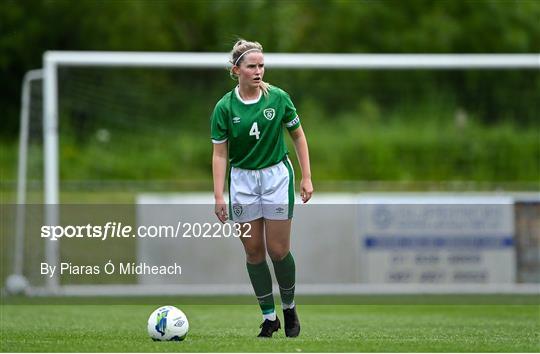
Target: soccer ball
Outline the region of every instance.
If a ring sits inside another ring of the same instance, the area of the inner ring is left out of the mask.
[[[187,335],[189,328],[189,324],[186,315],[179,309],[173,306],[163,306],[153,311],[148,320],[148,324],[147,328],[149,336],[155,341],[183,341]]]

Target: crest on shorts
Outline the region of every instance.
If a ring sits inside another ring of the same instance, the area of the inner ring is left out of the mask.
[[[263,115],[264,115],[266,119],[271,120],[275,117],[275,109],[271,108],[268,108],[263,111]]]
[[[234,204],[236,205],[233,205],[233,211],[236,216],[239,217],[242,215],[243,211],[242,205],[238,204]]]

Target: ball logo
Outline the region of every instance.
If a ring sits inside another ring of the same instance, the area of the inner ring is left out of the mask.
[[[275,117],[275,110],[272,108],[268,108],[263,111],[263,115],[264,115],[266,119],[271,120]]]
[[[157,318],[157,322],[155,327],[156,331],[162,335],[163,336],[165,335],[165,331],[167,324],[167,315],[169,311],[170,310],[165,310],[162,312],[158,313]]]

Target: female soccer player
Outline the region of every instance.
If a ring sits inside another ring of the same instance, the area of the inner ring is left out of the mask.
[[[238,85],[217,103],[211,118],[211,136],[213,144],[213,172],[215,203],[215,213],[221,222],[225,222],[230,214],[233,221],[242,225],[243,234],[240,238],[245,249],[247,270],[263,315],[259,337],[269,337],[281,327],[276,314],[272,291],[271,275],[266,259],[266,251],[271,258],[279,287],[285,323],[285,334],[289,337],[299,336],[300,328],[294,301],[295,277],[295,262],[290,250],[290,234],[294,203],[294,175],[283,136],[284,126],[292,137],[302,173],[301,197],[304,204],[311,198],[313,191],[307,142],[295,108],[286,92],[263,81],[265,71],[263,49],[259,43],[240,40],[234,46],[231,53],[231,76],[238,79]],[[229,181],[229,214],[223,194],[228,160],[230,164]]]

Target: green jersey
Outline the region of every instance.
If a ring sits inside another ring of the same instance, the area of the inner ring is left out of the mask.
[[[211,136],[213,143],[219,143],[228,142],[228,153],[231,166],[244,169],[255,170],[265,168],[276,164],[283,160],[288,152],[284,140],[283,134],[284,126],[290,131],[297,129],[301,124],[295,108],[288,94],[284,91],[274,86],[269,86],[268,95],[261,95],[258,99],[250,101],[242,101],[237,88],[228,93],[217,103],[211,118]]]

